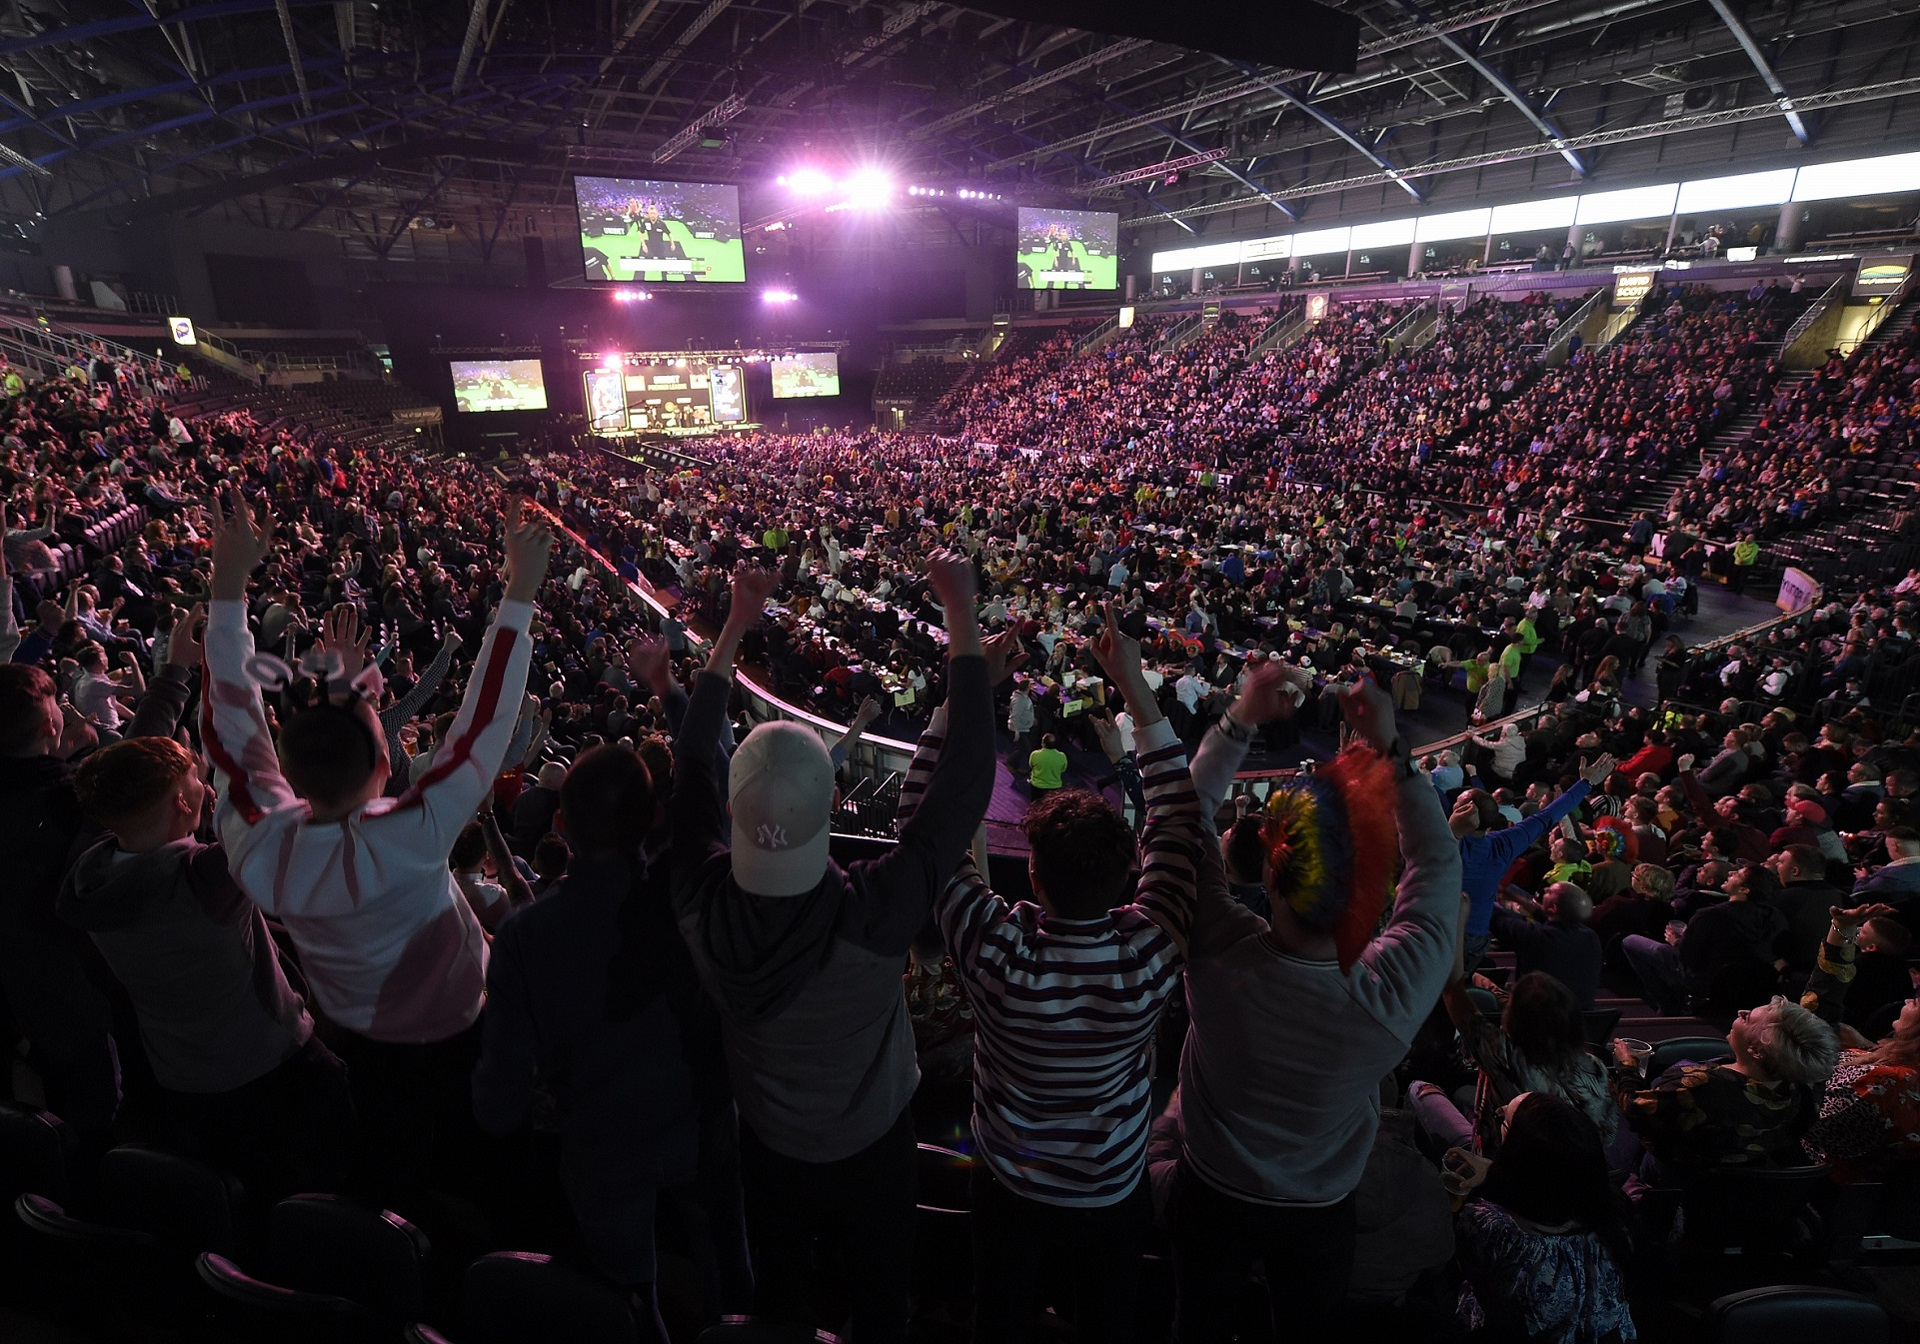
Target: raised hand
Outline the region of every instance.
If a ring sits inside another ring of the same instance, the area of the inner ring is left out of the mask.
[[[997,686],[1027,661],[1028,654],[1021,644],[1016,632],[1009,630],[984,641],[983,651],[987,659],[990,684]]]
[[[1581,771],[1581,777],[1591,786],[1597,789],[1616,771],[1618,763],[1612,755],[1604,753]]]
[[[1090,721],[1104,753],[1110,761],[1119,761],[1125,750],[1123,737],[1116,722],[1109,716],[1104,713],[1090,716]]]
[[[973,565],[966,557],[955,552],[943,550],[934,553],[928,559],[927,578],[941,607],[951,617],[958,610],[971,616],[978,591],[977,580]]]
[[[1897,912],[1891,905],[1875,903],[1851,908],[1830,907],[1830,916],[1834,925],[1844,929],[1856,929],[1871,919],[1896,916]]]
[[[1251,727],[1290,717],[1303,702],[1312,679],[1304,671],[1279,662],[1265,661],[1251,669],[1232,710],[1235,719]]]
[[[319,647],[338,656],[342,663],[341,677],[349,682],[365,668],[370,629],[363,629],[357,608],[343,601],[332,608],[323,621]]]
[[[524,496],[509,496],[506,518],[504,546],[505,556],[506,599],[530,602],[534,599],[545,577],[554,544],[553,532],[537,517],[528,517]]]
[[[758,566],[743,566],[734,574],[730,588],[732,604],[728,619],[730,623],[738,621],[748,625],[759,618],[778,585],[778,575],[774,572]]]
[[[1346,724],[1360,741],[1383,755],[1390,754],[1398,737],[1394,708],[1389,696],[1369,677],[1362,677],[1336,692]]]
[[[1119,622],[1119,608],[1117,602],[1104,603],[1102,628],[1087,647],[1104,673],[1125,690],[1130,681],[1140,681],[1143,685],[1140,643],[1122,631]]]
[[[627,668],[630,677],[650,688],[655,695],[664,697],[672,687],[672,674],[670,654],[664,641],[651,638],[638,638],[629,643]]]
[[[854,720],[856,726],[864,728],[878,719],[882,712],[880,703],[872,695],[863,699],[857,710]]]
[[[219,491],[213,497],[211,507],[213,526],[211,549],[213,568],[212,588],[215,598],[244,598],[248,578],[272,551],[272,522],[264,502],[250,506],[236,485],[228,485],[224,507]]]

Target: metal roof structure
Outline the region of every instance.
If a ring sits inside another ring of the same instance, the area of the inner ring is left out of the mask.
[[[123,228],[157,216],[217,215],[264,228],[332,232],[360,254],[383,258],[409,233],[447,231],[482,259],[535,212],[570,208],[573,172],[740,182],[759,185],[804,159],[887,165],[904,180],[985,187],[1012,199],[1119,209],[1133,238],[1171,247],[1212,232],[1425,208],[1498,190],[1579,189],[1735,160],[1781,162],[1920,145],[1919,0],[1336,0],[1359,25],[1358,61],[1350,74],[1292,70],[1245,58],[1235,27],[1286,22],[1286,4],[1219,8],[1217,53],[1007,17],[931,0],[8,0],[0,9],[0,226],[23,232],[82,219]],[[920,210],[963,210],[949,196]]]

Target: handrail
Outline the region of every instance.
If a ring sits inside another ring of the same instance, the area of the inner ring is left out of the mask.
[[[1153,354],[1157,356],[1176,351],[1189,341],[1205,324],[1204,314],[1196,313],[1176,324],[1154,348]]]
[[[1645,302],[1644,297],[1607,321],[1593,343],[1593,348],[1597,350],[1605,348],[1632,326],[1641,314]]]
[[[151,375],[165,375],[172,369],[159,358],[114,342],[82,333],[84,339],[78,338],[50,319],[39,321],[0,311],[0,327],[13,334],[12,339],[20,346],[37,348],[46,355],[60,358],[84,368],[94,359],[96,345],[107,352],[116,362],[143,369]]]
[[[1840,291],[1850,291],[1853,275],[1850,271],[1839,275],[1820,296],[1789,327],[1779,342],[1779,355],[1783,359],[1791,348],[1831,307],[1835,300],[1844,297]]]
[[[1244,358],[1248,363],[1270,350],[1288,346],[1311,325],[1301,309],[1290,322],[1283,314],[1276,314],[1268,330],[1248,349]]]
[[[1119,329],[1119,316],[1117,312],[1114,316],[1099,324],[1076,345],[1076,354],[1083,355],[1093,352]]]
[[[1904,306],[1911,290],[1911,279],[1880,303],[1859,332],[1849,341],[1841,341],[1837,347],[1843,356],[1849,355],[1873,341],[1880,329],[1898,308]]]
[[[1436,311],[1433,299],[1420,299],[1411,305],[1382,335],[1382,340],[1392,342],[1396,347],[1400,345],[1406,334],[1416,330],[1419,322],[1429,315],[1430,310]]]
[[[778,719],[800,723],[818,732],[829,747],[848,731],[848,727],[785,702],[750,673],[743,670],[736,674],[737,681],[758,721]],[[528,501],[580,550],[601,568],[607,577],[654,611],[656,619],[666,616],[669,609],[656,597],[650,585],[624,579],[616,566],[555,514],[538,503]],[[916,745],[866,733],[855,747],[848,760],[875,772],[874,778],[883,778],[885,773],[905,773],[911,763]],[[685,636],[696,649],[705,650],[709,643],[689,628]]]
[[[1571,357],[1568,350],[1575,335],[1582,331],[1597,309],[1611,295],[1611,288],[1603,286],[1595,291],[1579,308],[1562,322],[1551,340],[1546,343],[1539,356],[1539,362],[1550,367],[1558,367]]]

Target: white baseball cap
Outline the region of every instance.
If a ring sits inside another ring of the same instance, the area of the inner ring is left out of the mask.
[[[835,774],[827,750],[816,733],[797,723],[775,721],[757,725],[735,751],[730,766],[729,801],[732,817],[732,872],[741,889],[760,896],[795,896],[814,889],[827,868]]]

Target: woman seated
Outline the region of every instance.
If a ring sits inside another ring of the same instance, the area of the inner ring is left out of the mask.
[[[1828,1083],[1818,1116],[1806,1136],[1803,1148],[1814,1161],[1831,1165],[1840,1180],[1878,1179],[1898,1164],[1920,1164],[1920,997],[1913,997],[1900,1006],[1889,1034],[1875,1045],[1848,1026],[1839,1029],[1860,1047],[1844,1050]],[[1888,905],[1871,905],[1832,910],[1832,922],[1805,996],[1827,1022],[1838,1024],[1860,963],[1856,954],[1862,926],[1894,913]]]
[[[1739,1013],[1729,1034],[1730,1058],[1677,1063],[1648,1086],[1633,1071],[1623,1041],[1613,1043],[1621,1068],[1613,1078],[1613,1094],[1629,1127],[1640,1139],[1646,1155],[1634,1165],[1650,1184],[1672,1184],[1711,1167],[1730,1165],[1796,1165],[1801,1159],[1798,1144],[1815,1118],[1819,1097],[1838,1060],[1839,1045],[1831,1028],[1808,1010],[1776,995],[1771,1002]]]
[[[1610,1141],[1617,1126],[1618,1112],[1609,1094],[1606,1070],[1584,1047],[1584,1021],[1574,994],[1554,976],[1536,970],[1517,979],[1498,1025],[1485,1017],[1470,998],[1463,976],[1455,975],[1443,989],[1442,1000],[1459,1035],[1465,1055],[1479,1067],[1472,1122],[1464,1117],[1442,1089],[1431,1083],[1414,1083],[1409,1095],[1421,1128],[1443,1148],[1460,1147],[1491,1156],[1499,1148],[1502,1111],[1518,1094],[1533,1092],[1558,1097],[1573,1103]]]
[[[1588,1118],[1565,1100],[1540,1094],[1523,1094],[1504,1109],[1506,1135],[1490,1165],[1468,1162],[1455,1167],[1455,1179],[1470,1196],[1456,1222],[1457,1257],[1465,1280],[1458,1303],[1458,1319],[1477,1339],[1546,1342],[1550,1344],[1614,1344],[1638,1338],[1618,1267],[1627,1250],[1624,1219],[1608,1171],[1600,1132]]]

